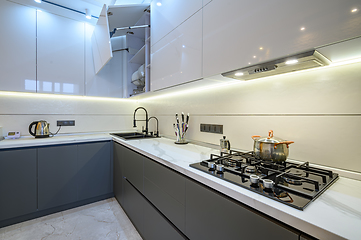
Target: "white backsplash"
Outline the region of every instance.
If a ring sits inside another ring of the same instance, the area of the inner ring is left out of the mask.
[[[104,132],[117,131],[133,130],[133,114],[134,110],[137,106],[137,102],[125,99],[111,99],[84,97],[61,96],[55,95],[31,94],[16,93],[12,94],[5,94],[0,92],[0,124],[3,128],[4,136],[9,131],[20,131],[22,136],[29,136],[28,127],[31,122],[39,120],[45,120],[50,123],[50,130],[53,134],[57,131],[56,120],[75,120],[75,126],[62,127],[59,134],[72,133]]]
[[[284,75],[220,86],[198,91],[183,92],[182,94],[169,94],[172,90],[145,95],[141,101],[160,121],[160,134],[174,136],[173,124],[175,120],[175,113],[190,113],[190,125],[187,135],[188,139],[210,143],[218,145],[222,135],[200,132],[200,123],[215,124],[220,124],[224,126],[223,132],[230,141],[233,148],[248,150],[252,150],[253,144],[252,135],[266,136],[269,130],[273,130],[275,136],[286,140],[291,140],[296,143],[290,145],[290,154],[288,158],[357,172],[361,172],[361,160],[358,151],[350,144],[361,135],[361,83],[360,76],[361,63],[352,64]]]

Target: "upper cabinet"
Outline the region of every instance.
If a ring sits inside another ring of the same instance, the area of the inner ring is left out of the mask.
[[[202,77],[202,12],[198,11],[183,23],[168,34],[158,42],[152,46],[151,53],[151,91],[160,89],[180,84],[193,80],[198,79]]]
[[[28,7],[7,1],[0,1],[0,27],[1,31],[0,52],[0,70],[1,74],[0,81],[0,90],[5,91],[36,92],[36,10]]]
[[[126,97],[145,92],[149,90],[150,45],[150,14],[149,5],[145,4],[131,4],[129,5],[115,5],[111,6],[106,10],[104,7],[101,15],[92,35],[92,52],[94,67],[88,65],[86,80],[87,91],[87,95],[118,97]],[[94,74],[91,73],[94,68]]]
[[[203,77],[207,77],[225,72],[296,53],[359,36],[361,32],[361,4],[359,0],[351,0],[347,1],[339,0],[332,1],[324,0],[314,1],[310,0],[298,1],[281,0],[277,1],[259,1],[255,2],[242,0],[237,1],[231,0],[214,0],[203,7]]]
[[[85,43],[84,39],[85,31],[84,32],[85,23],[77,21],[45,12],[37,12],[37,82],[37,92],[46,93],[52,93],[76,95],[84,95],[84,82],[85,78],[84,71],[84,53]]]
[[[159,0],[151,2],[151,21],[152,27],[151,32],[152,38],[151,43],[152,47],[155,44],[166,35],[176,28],[187,19],[198,11],[202,8],[202,0]]]
[[[96,74],[104,67],[113,56],[112,51],[110,39],[108,19],[107,16],[107,9],[106,5],[104,5],[100,14],[96,25],[95,26],[93,33],[91,37],[92,52],[93,56],[94,69]]]

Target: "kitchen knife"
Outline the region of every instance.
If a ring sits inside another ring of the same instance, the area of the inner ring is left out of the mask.
[[[178,114],[177,112],[175,116],[176,118],[177,124],[179,124],[179,121]]]
[[[184,123],[184,113],[182,111],[182,123]]]
[[[186,124],[188,124],[189,120],[189,114],[188,112],[186,120]]]
[[[177,129],[175,124],[173,124],[173,125],[175,132],[176,137],[178,134]]]

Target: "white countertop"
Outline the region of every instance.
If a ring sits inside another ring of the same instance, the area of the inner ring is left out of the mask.
[[[74,143],[89,142],[99,141],[112,140],[112,137],[107,133],[99,133],[97,134],[67,134],[57,135],[53,137],[43,138],[35,138],[31,136],[29,137],[22,137],[18,139],[7,139],[0,141],[0,149],[13,148],[25,147],[44,146],[64,144]]]
[[[361,181],[341,177],[328,189],[319,197],[302,211],[288,206],[228,182],[212,176],[190,167],[189,164],[198,162],[208,159],[211,153],[219,153],[219,150],[192,144],[180,145],[174,144],[174,140],[163,138],[135,140],[131,140],[125,141],[119,138],[113,137],[105,133],[98,134],[64,135],[45,139],[23,138],[15,140],[6,140],[0,141],[0,149],[74,143],[109,140],[111,139],[139,152],[181,173],[260,211],[293,227],[320,239],[361,239]]]

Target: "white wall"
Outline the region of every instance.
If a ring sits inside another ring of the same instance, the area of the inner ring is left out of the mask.
[[[28,127],[31,122],[39,120],[47,120],[50,124],[50,131],[54,133],[57,131],[56,120],[75,120],[75,126],[67,127],[62,127],[59,133],[80,133],[101,132],[124,131],[133,130],[133,115],[134,109],[138,106],[136,101],[124,99],[113,99],[67,96],[57,96],[41,94],[11,93],[0,92],[0,126],[2,126],[4,136],[9,131],[20,131],[22,136],[29,136]]]
[[[159,118],[161,135],[175,136],[172,125],[175,121],[175,113],[190,113],[190,126],[187,135],[188,139],[210,143],[218,145],[222,135],[200,132],[200,123],[220,124],[224,126],[224,133],[230,141],[233,148],[248,150],[252,150],[253,144],[252,135],[266,136],[269,130],[274,130],[275,136],[286,140],[291,140],[296,143],[290,145],[290,158],[353,171],[361,173],[361,161],[359,151],[357,147],[357,140],[361,134],[361,62],[348,65],[327,68],[242,82],[228,83],[220,86],[198,91],[194,89],[182,92],[172,91],[166,91],[145,95],[141,101],[153,114]]]

